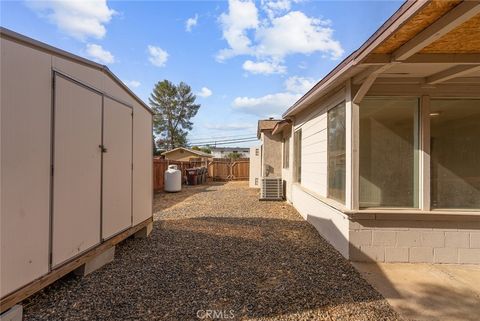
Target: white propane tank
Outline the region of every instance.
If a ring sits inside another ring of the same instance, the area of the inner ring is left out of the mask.
[[[169,165],[167,170],[165,171],[164,180],[164,190],[167,192],[176,192],[181,191],[181,187],[182,179],[181,171],[177,169],[177,165]]]

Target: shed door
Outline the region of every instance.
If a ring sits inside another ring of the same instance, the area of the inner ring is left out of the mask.
[[[132,109],[105,96],[104,101],[104,146],[106,150],[103,156],[103,190],[102,235],[104,240],[118,233],[132,225],[132,119]]]
[[[53,267],[100,243],[101,176],[101,150],[99,146],[102,140],[102,97],[99,93],[56,74],[55,79],[54,168],[53,191],[52,244],[52,263]]]

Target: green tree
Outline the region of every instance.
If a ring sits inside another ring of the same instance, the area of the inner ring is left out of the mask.
[[[195,103],[196,97],[192,92],[190,86],[183,82],[181,82],[177,85],[167,80],[163,80],[156,83],[149,99],[150,105],[155,113],[153,121],[154,132],[157,137],[157,147],[161,150],[168,150],[186,145],[188,132],[192,129],[193,124],[190,119],[198,113],[200,105]]]
[[[226,158],[227,156],[227,158],[235,160],[241,158],[241,154],[237,152],[232,152],[228,154],[227,154]]]
[[[192,149],[195,150],[203,152],[209,154],[211,154],[211,150],[210,147],[206,146],[206,147],[193,146]]]

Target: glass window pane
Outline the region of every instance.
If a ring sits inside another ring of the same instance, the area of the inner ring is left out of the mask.
[[[294,149],[295,165],[294,163],[295,169],[295,181],[300,183],[301,181],[301,156],[302,132],[301,128],[295,132],[294,137]]]
[[[360,149],[359,153],[360,183],[359,199],[361,207],[418,207],[418,99],[410,99],[391,97],[387,98],[366,98],[360,105]]]
[[[345,186],[346,156],[345,151],[346,145],[345,108],[345,104],[343,103],[328,111],[328,190],[328,197],[332,198],[345,203]]]
[[[431,133],[431,201],[434,208],[480,209],[480,100],[470,99],[444,99],[431,101],[430,115]]]

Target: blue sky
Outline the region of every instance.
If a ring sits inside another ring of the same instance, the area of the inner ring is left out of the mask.
[[[279,115],[344,58],[358,47],[387,19],[400,7],[402,1],[314,1],[310,0],[248,1],[68,1],[5,1],[1,0],[1,25],[25,35],[106,65],[146,102],[156,82],[165,79],[178,83],[182,80],[191,86],[202,106],[194,121],[194,128],[189,137],[194,142],[228,138],[255,136],[257,119]],[[233,144],[247,146],[252,143]]]

